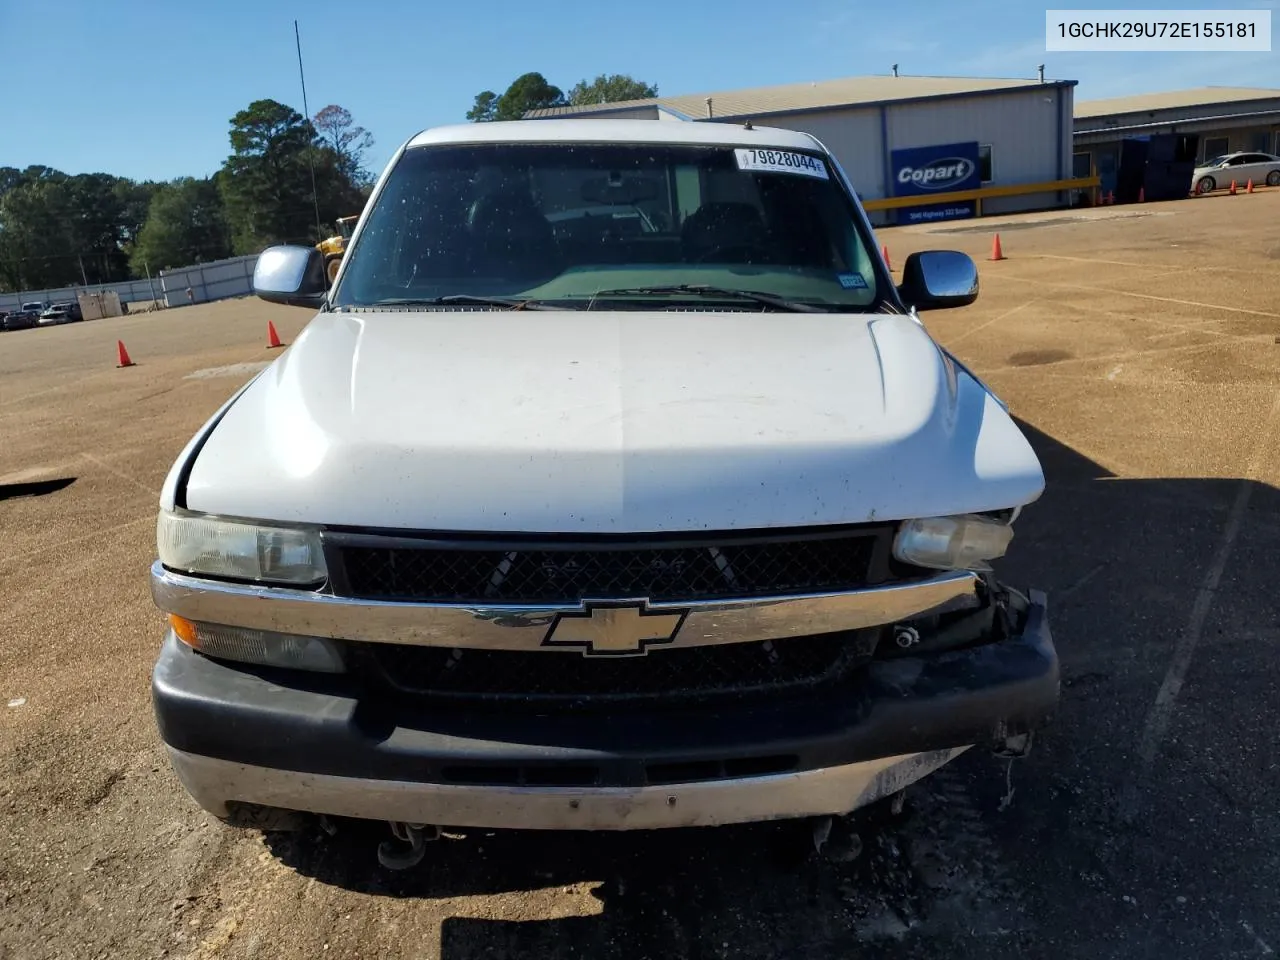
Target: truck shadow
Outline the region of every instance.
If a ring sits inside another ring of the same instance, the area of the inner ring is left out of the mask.
[[[1280,606],[1273,584],[1272,544],[1280,530],[1280,492],[1268,485],[1237,479],[1125,479],[1022,421],[1046,471],[1047,493],[1020,518],[1011,554],[998,572],[1009,584],[1046,590],[1063,676],[1061,709],[1028,758],[1013,765],[972,751],[910,790],[906,816],[894,818],[883,804],[855,816],[864,852],[851,862],[815,855],[810,824],[792,823],[640,834],[489,833],[436,843],[416,870],[391,874],[376,864],[375,844],[390,835],[384,824],[343,823],[334,837],[266,835],[267,846],[284,864],[322,883],[389,899],[514,894],[522,905],[504,920],[501,906],[485,907],[486,920],[451,916],[442,925],[440,955],[448,960],[485,956],[751,957],[880,955],[969,957],[1110,955],[1118,941],[1144,944],[1132,957],[1221,955],[1228,947],[1195,911],[1162,913],[1158,931],[1117,890],[1212,903],[1221,916],[1273,916],[1264,885],[1244,879],[1265,874],[1280,849],[1280,829],[1261,838],[1246,798],[1280,793],[1280,763],[1252,756],[1245,744],[1272,744],[1280,715],[1273,663]],[[1207,577],[1215,563],[1221,574],[1171,721],[1156,764],[1142,763],[1136,747]],[[576,917],[529,921],[567,899]],[[1220,874],[1222,850],[1233,850],[1233,879]],[[1213,830],[1187,831],[1187,813]],[[1237,534],[1224,535],[1235,513]]]
[[[44,496],[61,491],[76,482],[77,477],[64,477],[48,480],[0,484],[0,501],[28,497]]]

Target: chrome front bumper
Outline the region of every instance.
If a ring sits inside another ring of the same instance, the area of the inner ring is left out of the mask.
[[[159,609],[195,621],[302,635],[351,640],[493,650],[542,650],[550,628],[560,615],[582,616],[588,605],[581,603],[479,606],[456,604],[394,602],[348,599],[314,591],[220,582],[173,573],[156,561],[151,568],[152,595]],[[678,637],[666,648],[771,640],[861,629],[979,606],[976,574],[956,571],[925,580],[830,594],[646,604],[648,613],[686,614]]]
[[[835,767],[771,776],[631,788],[548,788],[454,785],[355,778],[272,769],[188,753],[169,747],[169,758],[184,787],[201,806],[218,817],[228,817],[228,803],[239,802],[348,817],[479,828],[614,831],[708,826],[824,815],[843,815],[897,792],[941,767],[969,747],[890,757]]]

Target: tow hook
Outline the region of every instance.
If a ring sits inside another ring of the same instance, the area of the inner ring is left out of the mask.
[[[396,821],[389,821],[391,831],[395,839],[381,842],[376,850],[379,863],[388,870],[403,871],[417,866],[425,857],[427,842],[438,840],[441,834],[440,826],[435,825],[413,824]]]

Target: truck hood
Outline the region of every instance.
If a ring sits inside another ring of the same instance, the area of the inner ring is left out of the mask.
[[[918,321],[906,316],[711,312],[419,311],[321,314],[223,413],[196,456],[185,485],[185,504],[191,510],[242,517],[336,525],[447,531],[604,533],[747,529],[861,522],[1001,509],[1031,502],[1043,491],[1043,474],[1032,449],[998,400],[941,352]]]

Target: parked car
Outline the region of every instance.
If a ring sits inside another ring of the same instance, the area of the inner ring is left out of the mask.
[[[978,270],[967,254],[947,250],[911,253],[896,287],[868,219],[838,161],[810,134],[745,125],[572,120],[476,124],[425,131],[394,154],[330,289],[323,254],[311,247],[273,246],[258,257],[253,284],[258,297],[315,313],[290,349],[228,401],[187,445],[163,485],[150,587],[169,623],[151,687],[158,727],[180,781],[199,804],[230,824],[270,829],[298,828],[310,812],[390,821],[394,838],[378,850],[385,866],[411,866],[439,827],[629,830],[841,815],[897,792],[973,747],[1019,756],[1058,703],[1058,666],[1042,592],[1017,589],[992,572],[1021,510],[1041,495],[1045,480],[1036,454],[1000,400],[931,336],[915,311],[965,306],[978,296]],[[591,180],[604,173],[622,198],[658,184],[652,230],[592,232],[555,241],[554,215],[603,202]]]
[[[38,325],[39,312],[34,312],[27,309],[26,305],[10,313],[4,318],[4,329],[9,330],[29,329]]]
[[[1250,179],[1257,185],[1280,186],[1280,156],[1257,152],[1237,152],[1216,157],[1195,168],[1192,179],[1196,193],[1201,194],[1220,188],[1225,188],[1233,181],[1243,188]]]
[[[40,326],[48,326],[65,324],[72,322],[72,318],[69,312],[65,306],[57,305],[51,305],[40,314],[38,322]]]
[[[66,311],[72,322],[78,322],[83,320],[83,313],[80,305],[78,299],[75,299],[54,304],[54,306],[63,308]]]

